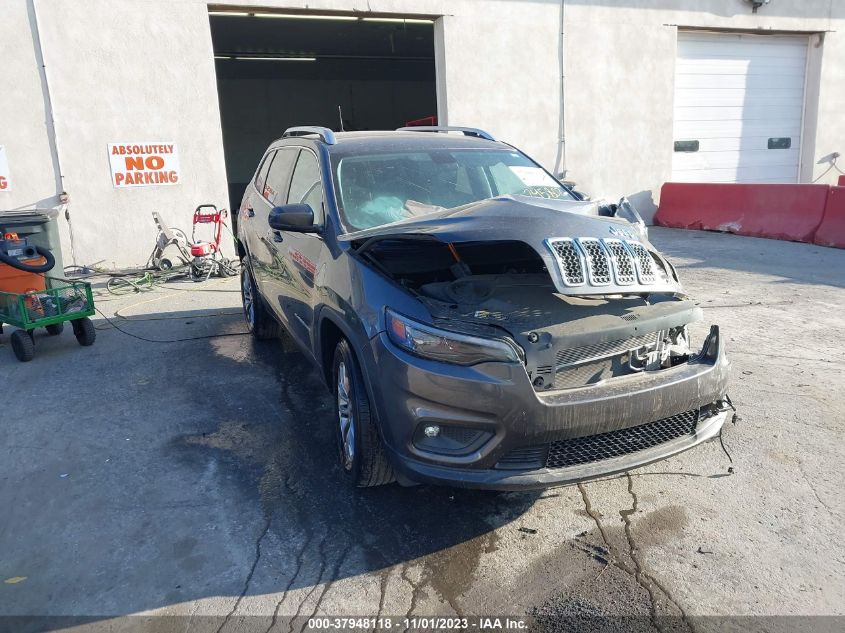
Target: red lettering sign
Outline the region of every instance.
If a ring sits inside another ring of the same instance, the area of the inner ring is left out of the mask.
[[[158,142],[150,143],[122,143],[109,145],[109,154],[113,183],[116,188],[139,186],[172,185],[180,182],[178,151],[175,144]]]

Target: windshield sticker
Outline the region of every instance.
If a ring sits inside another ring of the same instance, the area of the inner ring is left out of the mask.
[[[548,199],[564,199],[568,198],[568,194],[558,186],[537,186],[535,187],[527,187],[519,194],[527,196]]]
[[[509,168],[520,180],[523,184],[529,187],[540,186],[552,186],[555,184],[543,170],[537,167],[529,166],[509,166]]]

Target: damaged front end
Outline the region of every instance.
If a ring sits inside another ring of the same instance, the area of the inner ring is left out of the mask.
[[[612,378],[675,367],[691,358],[688,325],[701,319],[701,311],[685,296],[673,266],[648,242],[644,226],[625,200],[618,206],[629,219],[601,217],[609,208],[601,203],[530,201],[508,197],[476,203],[461,211],[437,214],[428,219],[396,224],[350,236],[358,254],[417,297],[430,311],[434,326],[465,335],[514,342],[536,392],[591,386]]]
[[[728,368],[717,326],[698,349],[690,345],[690,325],[702,319],[702,312],[684,292],[674,267],[649,243],[645,227],[625,201],[614,207],[593,203],[504,197],[344,236],[358,256],[416,298],[432,317],[422,324],[384,305],[386,348],[376,354],[379,367],[393,394],[385,408],[391,419],[413,419],[405,433],[392,427],[385,440],[391,450],[408,450],[420,463],[403,463],[411,479],[438,481],[454,479],[440,467],[472,469],[461,476],[470,485],[507,488],[579,480],[647,463],[685,449],[713,436],[724,420]],[[611,451],[560,453],[573,442],[581,446],[615,445]],[[467,367],[467,371],[450,370],[437,362]],[[418,367],[409,359],[415,356],[426,361]]]

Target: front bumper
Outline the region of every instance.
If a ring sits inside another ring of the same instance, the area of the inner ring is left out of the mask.
[[[395,469],[403,476],[413,481],[492,489],[513,489],[536,488],[571,483],[621,472],[675,455],[718,435],[727,415],[722,404],[727,388],[729,365],[717,326],[713,326],[700,354],[690,362],[670,369],[617,378],[587,387],[537,394],[520,364],[487,363],[470,367],[452,366],[415,357],[393,346],[383,334],[371,340],[374,366],[367,369],[378,379],[371,382],[385,444]],[[706,411],[690,433],[627,454],[559,468],[501,469],[499,461],[513,450],[629,429],[692,411]],[[414,439],[420,425],[432,424],[484,431],[486,440],[462,454],[439,454],[420,449]]]
[[[717,437],[730,411],[721,411],[701,421],[694,434],[671,440],[657,446],[622,456],[579,465],[557,468],[543,468],[523,472],[493,469],[482,470],[450,468],[403,458],[394,454],[394,464],[399,464],[399,471],[412,481],[461,487],[500,490],[527,490],[575,483],[625,472],[672,456],[713,438]]]

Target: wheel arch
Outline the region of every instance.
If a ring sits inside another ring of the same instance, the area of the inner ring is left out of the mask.
[[[239,224],[237,220],[237,213],[233,213],[232,216],[233,229],[232,234],[236,253],[240,261],[242,261],[250,255],[246,241],[239,233]]]
[[[333,382],[333,372],[334,352],[341,338],[346,339],[356,357],[361,372],[365,379],[367,393],[373,406],[378,401],[375,396],[367,354],[368,338],[363,330],[355,331],[334,309],[324,305],[319,311],[317,320],[318,324],[314,358],[320,363],[321,375],[326,385],[331,387]],[[379,418],[377,405],[372,407],[376,418]]]
[[[316,355],[320,362],[320,366],[324,381],[330,387],[333,381],[332,370],[334,353],[337,346],[342,338],[349,339],[338,324],[333,319],[328,316],[324,316],[319,322],[318,347]]]

